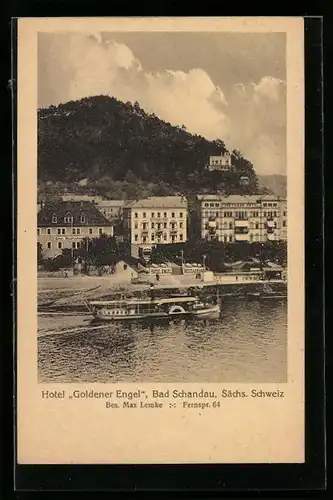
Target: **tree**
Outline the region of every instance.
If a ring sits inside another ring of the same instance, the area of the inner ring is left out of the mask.
[[[42,265],[44,260],[43,256],[42,245],[40,242],[37,242],[37,263],[38,265]]]
[[[114,265],[119,260],[126,257],[129,253],[129,250],[126,243],[118,242],[116,238],[108,235],[103,234],[99,237],[90,239],[85,237],[82,241],[81,246],[76,255],[88,265],[94,265],[98,267],[106,265]]]
[[[160,119],[153,114],[149,115],[136,103],[124,103],[114,98],[105,96],[95,96],[38,111],[38,173],[39,181],[63,182],[63,186],[80,178],[86,178],[96,182],[97,193],[111,192],[124,198],[129,198],[136,194],[132,186],[140,181],[152,182],[157,186],[160,179],[164,182],[163,194],[171,194],[180,188],[185,192],[197,191],[201,188],[213,192],[224,183],[226,192],[236,192],[240,174],[244,171],[249,178],[251,184],[243,190],[247,193],[256,192],[256,176],[253,165],[238,151],[232,152],[237,171],[227,176],[218,176],[218,183],[212,172],[206,172],[205,165],[209,156],[225,151],[225,143],[220,139],[210,141],[198,135],[192,135],[185,128],[174,126]],[[105,176],[122,185],[105,188],[101,179]],[[57,188],[54,193],[62,191]]]

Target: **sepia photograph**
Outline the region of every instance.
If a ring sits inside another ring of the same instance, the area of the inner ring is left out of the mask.
[[[275,18],[79,18],[25,19],[18,22],[18,322],[17,326],[18,414],[18,463],[92,463],[299,463],[304,461],[304,133],[303,19]]]
[[[117,32],[75,33],[59,32],[38,34],[38,190],[37,207],[38,305],[38,376],[40,382],[159,382],[165,380],[172,382],[287,382],[287,228],[286,115],[286,33],[259,33]]]

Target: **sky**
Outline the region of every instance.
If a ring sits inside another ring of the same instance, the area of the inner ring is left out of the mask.
[[[286,42],[284,33],[203,33],[177,32],[67,33],[58,32],[54,33],[38,33],[38,107],[43,108],[94,95],[109,95],[123,101],[138,102],[146,112],[154,113],[160,118],[178,126],[185,125],[189,132],[199,134],[210,140],[219,138],[225,142],[228,149],[238,149],[253,163],[257,174],[286,174]]]

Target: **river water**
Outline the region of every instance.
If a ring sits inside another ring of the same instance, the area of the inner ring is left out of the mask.
[[[254,301],[230,299],[223,303],[220,320],[206,321],[200,320],[188,322],[180,321],[167,324],[143,325],[110,325],[94,330],[86,323],[87,327],[76,332],[41,335],[38,340],[38,356],[39,382],[44,383],[162,382],[166,383],[177,382],[244,382],[287,382],[287,301],[273,299],[265,301]],[[62,326],[66,326],[68,318],[56,319]]]

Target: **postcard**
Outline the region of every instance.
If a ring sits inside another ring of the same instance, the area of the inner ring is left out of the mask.
[[[304,74],[303,19],[283,17],[222,18],[109,18],[22,18],[18,19],[17,178],[17,460],[19,464],[63,464],[304,463]]]

